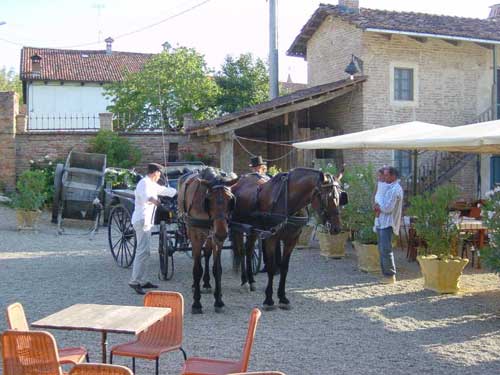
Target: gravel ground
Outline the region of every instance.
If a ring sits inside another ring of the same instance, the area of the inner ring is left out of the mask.
[[[416,264],[406,262],[403,251],[396,251],[400,279],[396,285],[380,285],[376,276],[359,272],[356,267],[356,259],[350,248],[344,260],[324,260],[317,249],[296,250],[292,257],[287,286],[288,296],[293,305],[293,310],[264,312],[258,327],[249,370],[280,370],[289,375],[316,374],[398,374],[421,373],[446,374],[491,374],[500,372],[500,285],[498,277],[485,271],[467,268],[462,279],[463,292],[457,295],[438,295],[422,288],[423,282]],[[46,213],[38,233],[14,231],[15,216],[12,210],[0,206],[0,306],[3,310],[8,304],[17,301],[23,303],[29,320],[34,321],[76,303],[89,303],[141,305],[143,300],[126,285],[132,271],[116,266],[107,247],[106,232],[104,228],[91,240],[81,223],[67,222],[65,235],[58,236]],[[265,276],[259,275],[257,279],[258,291],[242,295],[239,290],[239,276],[232,273],[230,251],[225,251],[223,259],[223,296],[227,309],[222,315],[213,312],[213,295],[203,295],[204,315],[191,315],[191,259],[181,252],[174,255],[176,268],[173,281],[159,282],[161,289],[179,291],[184,295],[186,306],[184,347],[189,355],[223,358],[236,358],[241,354],[250,308],[260,305],[264,299]],[[83,345],[89,349],[93,360],[100,360],[100,337],[99,333],[52,330],[60,346]],[[178,374],[183,360],[180,353],[167,353],[160,358],[161,374]],[[137,374],[154,374],[154,362],[138,360]],[[152,281],[157,281],[158,256],[153,250],[149,269]],[[109,346],[132,339],[128,335],[110,334]],[[131,366],[130,360],[117,357],[117,363]],[[6,329],[6,322],[0,319],[0,331]]]

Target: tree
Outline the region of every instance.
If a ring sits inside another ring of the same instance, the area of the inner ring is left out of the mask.
[[[19,77],[12,68],[8,70],[4,67],[0,69],[0,91],[14,91],[19,94],[20,102],[22,102],[22,83],[19,78]]]
[[[254,59],[252,53],[245,53],[236,58],[231,56],[227,56],[219,72],[215,76],[215,80],[219,88],[219,94],[217,98],[217,105],[221,113],[228,113],[236,111],[246,107],[260,103],[268,100],[269,85],[267,67],[264,61],[258,57]]]
[[[107,109],[117,115],[128,115],[131,122],[127,124],[127,128],[145,128],[149,129],[166,127],[172,130],[180,130],[183,126],[183,118],[185,113],[191,113],[194,120],[203,120],[215,116],[215,100],[217,92],[217,87],[213,79],[211,79],[203,56],[192,49],[184,47],[180,47],[173,49],[169,49],[151,58],[145,65],[142,71],[127,75],[124,81],[110,84],[105,86],[105,96],[113,102]]]

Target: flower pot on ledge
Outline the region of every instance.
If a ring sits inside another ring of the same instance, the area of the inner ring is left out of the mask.
[[[459,283],[462,272],[469,260],[467,259],[456,257],[452,257],[445,259],[440,259],[435,255],[430,255],[428,256],[418,256],[417,259],[420,265],[424,280],[424,288],[432,290],[439,293],[457,293],[460,288]]]
[[[353,241],[353,246],[355,250],[358,262],[358,269],[364,272],[371,273],[378,273],[381,271],[380,264],[380,260],[379,253],[377,245],[373,244],[363,244],[357,241]]]
[[[349,237],[349,232],[342,232],[336,235],[332,235],[326,232],[318,231],[317,234],[319,240],[320,248],[320,255],[330,258],[337,259],[343,258],[345,255],[345,245]]]

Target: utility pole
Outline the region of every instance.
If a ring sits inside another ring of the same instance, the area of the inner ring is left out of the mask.
[[[271,100],[279,96],[278,81],[278,56],[277,41],[276,18],[276,0],[269,0],[269,83],[270,89],[269,94]]]

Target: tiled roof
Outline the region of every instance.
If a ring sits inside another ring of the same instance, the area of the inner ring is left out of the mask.
[[[400,12],[383,10],[360,8],[358,12],[337,5],[321,4],[304,26],[287,52],[288,55],[305,57],[308,41],[328,16],[338,17],[362,29],[379,29],[404,32],[410,32],[455,37],[482,39],[488,41],[500,41],[500,19],[477,19],[409,12]]]
[[[24,80],[47,80],[89,82],[114,82],[122,80],[127,72],[133,73],[141,70],[147,60],[151,58],[154,54],[149,54],[113,51],[109,56],[105,50],[70,50],[24,47],[22,48],[21,55],[20,77]],[[31,57],[36,54],[41,57],[40,65],[41,70],[39,75],[32,73],[32,64]]]
[[[239,120],[285,107],[290,105],[315,99],[324,95],[331,93],[366,82],[367,76],[357,76],[352,79],[347,79],[320,85],[296,91],[287,95],[280,96],[274,99],[245,108],[239,111],[227,114],[212,120],[197,122],[186,131],[189,132],[196,132],[201,130],[205,130],[227,124]]]

